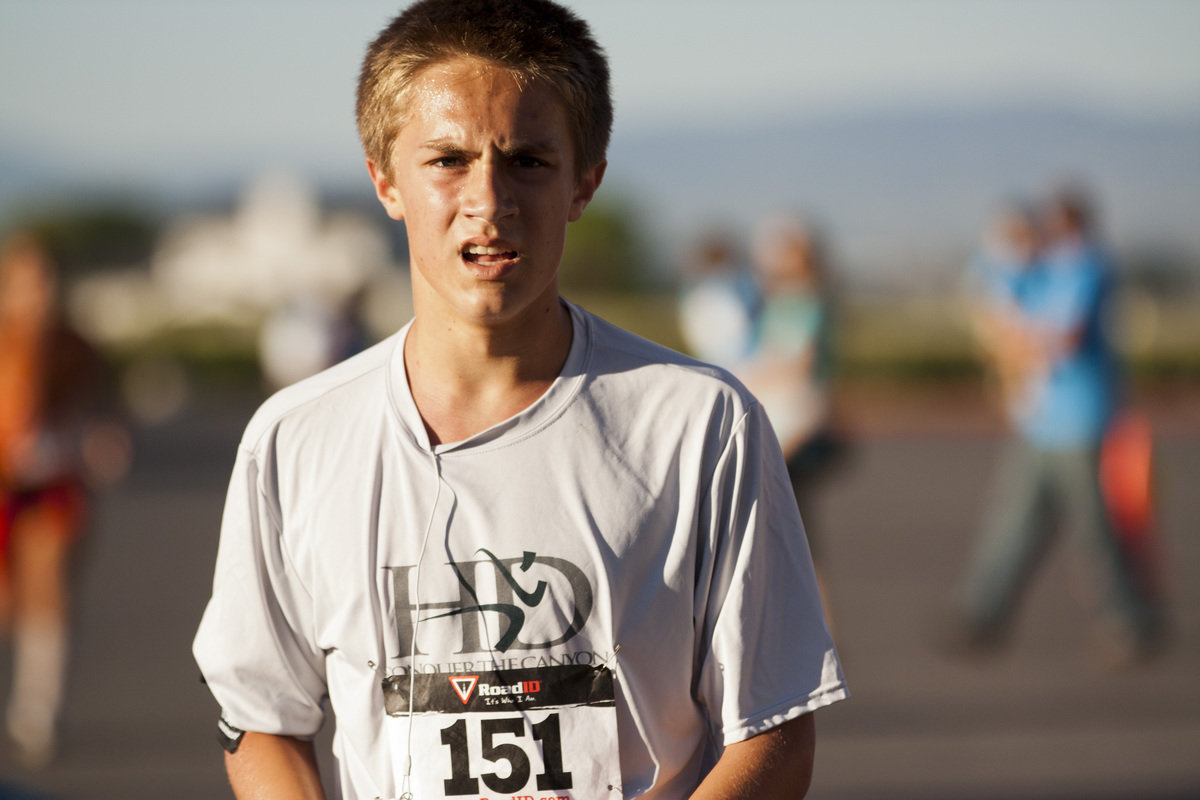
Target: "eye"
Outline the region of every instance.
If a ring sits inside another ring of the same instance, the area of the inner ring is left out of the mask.
[[[531,155],[518,155],[513,157],[511,164],[515,167],[525,169],[536,168],[548,166],[548,162]]]
[[[431,166],[446,168],[453,168],[462,166],[466,161],[460,156],[454,155],[444,155],[434,159],[429,162]]]

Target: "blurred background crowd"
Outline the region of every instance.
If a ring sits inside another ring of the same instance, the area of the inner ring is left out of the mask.
[[[1200,61],[1200,6],[1173,0],[1073,2],[636,3],[578,0],[613,62],[618,120],[605,187],[570,233],[560,278],[565,296],[627,328],[730,370],[764,402],[781,441],[855,699],[830,713],[812,797],[1189,797],[1200,791],[1200,637],[1195,482],[1200,476]],[[325,367],[398,329],[411,315],[404,231],[379,210],[362,168],[350,107],[360,47],[397,9],[383,0],[301,5],[0,0],[0,475],[3,479],[0,620],[6,633],[7,728],[16,750],[0,758],[0,797],[129,797],[167,785],[144,760],[156,748],[130,731],[154,723],[207,731],[206,694],[196,689],[186,650],[207,590],[222,491],[239,428],[265,394]],[[171,752],[199,798],[222,784],[216,751],[187,739]],[[105,732],[98,711],[130,744],[126,767],[105,772],[88,754]],[[108,702],[82,688],[129,670],[131,653],[154,677]],[[1057,748],[1069,757],[1008,771],[999,762]],[[141,638],[110,628],[148,604]],[[1116,693],[1145,712],[1097,712]],[[168,656],[151,641],[168,629],[179,644]]]

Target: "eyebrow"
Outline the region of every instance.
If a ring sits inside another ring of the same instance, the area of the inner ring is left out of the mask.
[[[556,152],[559,147],[551,140],[537,140],[524,142],[516,142],[501,150],[502,154],[507,157],[530,154],[543,154]],[[477,155],[476,151],[471,150],[450,139],[433,139],[420,144],[421,148],[435,151],[449,156],[464,157]]]

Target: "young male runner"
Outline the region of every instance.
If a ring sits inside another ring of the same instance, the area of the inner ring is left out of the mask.
[[[559,297],[556,279],[567,223],[579,218],[602,180],[611,115],[606,61],[582,20],[547,0],[425,0],[407,9],[370,46],[360,79],[358,115],[370,175],[384,209],[408,228],[415,311],[413,322],[380,345],[270,398],[250,422],[238,452],[223,522],[213,596],[196,637],[195,655],[220,706],[230,777],[238,797],[322,797],[311,739],[333,708],[338,794],[348,798],[790,798],[803,796],[810,780],[814,740],[811,712],[846,696],[838,658],[826,629],[801,523],[771,427],[756,402],[726,374],[618,330]]]

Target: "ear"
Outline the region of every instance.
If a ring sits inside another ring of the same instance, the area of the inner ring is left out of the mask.
[[[607,165],[607,161],[600,161],[584,173],[578,181],[569,211],[568,222],[574,222],[580,218],[584,210],[593,197],[603,178]]]
[[[369,175],[376,191],[377,197],[391,219],[398,220],[404,220],[404,210],[402,200],[396,187],[389,176],[386,170],[379,167],[369,158],[366,162]]]

